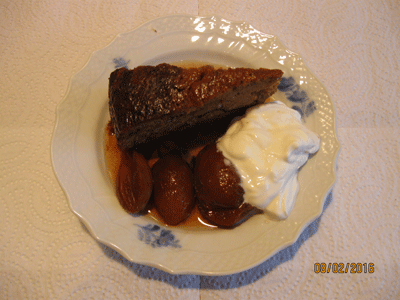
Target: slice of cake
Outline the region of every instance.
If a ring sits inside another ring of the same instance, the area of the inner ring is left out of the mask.
[[[151,143],[157,140],[169,140],[173,133],[177,139],[182,139],[180,132],[187,132],[187,129],[199,126],[224,126],[228,122],[215,123],[219,120],[230,120],[235,116],[243,113],[248,107],[262,103],[276,91],[283,74],[281,70],[239,68],[231,69],[216,69],[209,65],[196,68],[185,69],[164,63],[156,66],[139,66],[132,70],[121,68],[112,72],[109,81],[109,107],[111,119],[119,146],[124,149],[135,148],[144,143]]]

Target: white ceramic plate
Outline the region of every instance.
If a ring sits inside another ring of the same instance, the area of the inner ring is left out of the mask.
[[[55,172],[68,198],[71,209],[75,212],[97,240],[111,247],[133,262],[156,267],[171,273],[184,273],[214,275],[224,275],[239,272],[258,265],[280,250],[294,243],[304,228],[321,214],[325,198],[335,182],[335,165],[339,147],[336,135],[333,103],[324,87],[307,68],[300,56],[285,48],[276,37],[258,31],[246,23],[228,21],[219,17],[203,17],[179,15],[155,19],[130,32],[119,35],[109,46],[94,53],[84,68],[72,77],[67,95],[57,108],[57,121],[52,142],[52,158]],[[284,77],[275,98],[300,111],[306,126],[321,136],[321,149],[299,172],[300,189],[295,206],[290,216],[285,221],[270,221],[263,215],[256,216],[232,230],[190,230],[164,226],[144,216],[136,217],[125,212],[120,206],[116,197],[105,166],[103,133],[108,119],[108,76],[115,68],[123,66],[130,68],[140,65],[182,61],[193,60],[234,67],[277,68],[284,70]]]

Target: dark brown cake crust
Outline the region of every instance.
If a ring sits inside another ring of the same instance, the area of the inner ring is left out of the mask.
[[[194,126],[231,118],[251,106],[262,103],[275,92],[283,74],[282,70],[254,69],[239,68],[233,69],[215,69],[211,66],[185,69],[167,64],[161,64],[157,66],[140,66],[132,70],[121,68],[111,73],[109,81],[109,107],[111,119],[119,146],[125,149],[138,147],[142,144],[165,138],[172,132],[176,134]]]

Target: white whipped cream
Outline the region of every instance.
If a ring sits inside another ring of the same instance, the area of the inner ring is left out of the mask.
[[[263,210],[274,217],[280,219],[287,218],[294,205],[299,187],[297,176],[298,169],[307,162],[310,153],[314,153],[319,150],[320,141],[319,137],[303,125],[299,112],[288,107],[280,101],[263,104],[248,110],[245,116],[231,125],[224,136],[219,139],[217,146],[224,156],[227,164],[232,163],[241,178],[241,183],[244,190],[244,201]]]

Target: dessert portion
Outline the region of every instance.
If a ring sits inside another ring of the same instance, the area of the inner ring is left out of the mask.
[[[198,125],[208,124],[225,118],[230,120],[235,116],[242,113],[251,106],[262,103],[276,91],[283,73],[281,70],[239,68],[233,69],[216,69],[209,65],[196,68],[183,68],[164,63],[156,66],[139,66],[132,70],[121,68],[111,73],[109,81],[109,108],[111,119],[119,146],[124,149],[136,148],[143,144],[158,146],[162,143],[179,141],[182,137],[181,132]]]
[[[211,66],[187,69],[165,64],[154,66],[141,66],[131,70],[121,68],[110,74],[109,105],[111,119],[108,132],[113,135],[119,158],[115,182],[118,199],[125,210],[131,213],[141,213],[154,212],[165,225],[178,225],[188,219],[198,218],[199,222],[223,228],[233,228],[255,215],[265,213],[279,219],[287,218],[293,206],[298,190],[297,171],[307,161],[309,154],[315,153],[319,147],[319,138],[302,124],[300,114],[280,102],[265,103],[267,98],[275,93],[283,73],[279,70],[254,69],[216,69]]]

